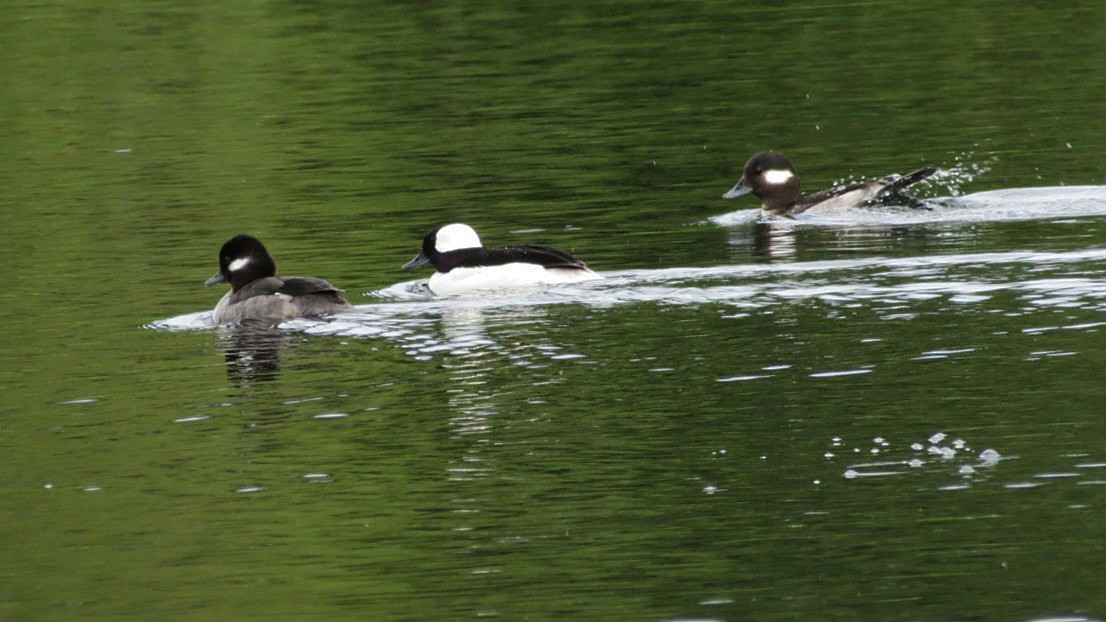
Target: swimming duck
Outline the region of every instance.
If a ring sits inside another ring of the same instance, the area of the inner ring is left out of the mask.
[[[429,290],[438,295],[452,295],[476,291],[527,288],[552,284],[578,282],[602,278],[578,259],[562,251],[545,246],[527,245],[503,247],[485,247],[473,228],[465,224],[455,223],[432,228],[424,237],[420,253],[401,268],[408,270],[431,264],[437,270],[429,279]]]
[[[274,325],[286,320],[302,317],[311,317],[347,311],[353,308],[338,289],[327,281],[316,277],[276,277],[276,264],[264,245],[257,238],[247,235],[237,235],[223,244],[219,253],[219,271],[205,282],[205,287],[228,281],[232,288],[217,304],[212,315],[216,324],[239,322],[262,322]]]
[[[742,177],[729,191],[722,195],[724,199],[732,199],[752,193],[762,201],[762,209],[765,214],[792,216],[810,210],[822,211],[855,207],[899,193],[904,189],[935,174],[938,169],[931,167],[922,168],[904,175],[891,175],[873,180],[837,186],[807,195],[802,195],[798,175],[791,161],[781,153],[769,151],[755,154],[745,164]]]

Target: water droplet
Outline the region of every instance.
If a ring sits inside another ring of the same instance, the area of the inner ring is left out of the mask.
[[[998,463],[1003,457],[996,451],[992,449],[986,449],[979,453],[979,458],[984,466],[992,466]]]

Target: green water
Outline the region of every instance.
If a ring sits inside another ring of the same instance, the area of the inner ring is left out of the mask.
[[[0,620],[354,620],[1023,620],[1104,616],[1106,447],[1101,370],[1106,368],[1106,207],[1060,187],[1105,185],[1106,7],[1100,3],[863,3],[597,2],[553,5],[323,2],[139,2],[119,7],[46,1],[10,5],[0,15],[0,228],[6,277],[0,295]],[[807,188],[931,164],[959,172],[920,190],[929,197],[1033,186],[1057,188],[1052,197],[852,226],[708,221],[756,203],[720,201],[750,154],[771,147],[794,158]],[[608,279],[561,293],[440,304],[392,286],[418,276],[400,271],[433,223],[472,223],[489,243],[547,243],[575,252]],[[242,231],[264,239],[285,273],[322,276],[345,288],[360,314],[257,336],[164,322],[211,309],[224,291],[204,288],[222,241]]]

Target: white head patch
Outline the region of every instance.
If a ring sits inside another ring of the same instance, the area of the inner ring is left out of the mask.
[[[456,223],[441,227],[436,234],[435,240],[435,246],[436,250],[442,253],[454,250],[470,248],[478,248],[482,246],[481,241],[476,233],[472,228],[464,224]]]
[[[235,260],[230,263],[228,267],[230,272],[237,272],[245,268],[249,264],[250,260],[248,257],[244,257]]]
[[[784,169],[772,169],[764,171],[763,176],[766,183],[774,185],[783,184],[789,180],[795,175],[790,170]]]

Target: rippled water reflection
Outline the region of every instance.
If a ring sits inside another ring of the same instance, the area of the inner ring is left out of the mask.
[[[518,593],[536,594],[542,611],[607,612],[610,607],[728,619],[752,608],[785,617],[797,600],[854,609],[858,582],[872,595],[864,610],[894,612],[902,601],[924,601],[910,610],[938,616],[963,589],[979,592],[975,607],[1002,608],[1017,595],[1031,601],[1022,611],[1079,607],[1080,597],[1036,582],[1041,558],[1059,555],[1073,563],[1094,564],[1103,466],[1097,405],[1106,394],[1092,379],[1102,364],[1106,250],[1061,232],[1099,227],[1082,190],[1052,189],[1069,199],[1026,203],[1042,220],[1024,247],[971,252],[980,234],[941,214],[970,208],[949,204],[923,212],[935,222],[901,225],[896,211],[847,227],[815,220],[744,222],[724,230],[729,239],[764,237],[796,252],[766,261],[751,244],[745,262],[706,266],[602,270],[603,281],[473,298],[433,298],[418,279],[362,292],[354,312],[323,320],[296,320],[270,332],[214,327],[206,310],[148,323],[149,354],[116,367],[135,387],[59,392],[49,417],[26,426],[75,453],[55,470],[29,470],[21,497],[39,517],[64,502],[116,524],[67,538],[68,544],[117,548],[135,519],[149,524],[146,547],[199,557],[200,576],[187,561],[173,561],[163,577],[181,599],[211,588],[207,574],[261,575],[274,582],[306,582],[341,602],[383,590],[384,608],[402,618],[419,592],[436,594],[427,616],[527,615]],[[125,461],[105,467],[86,456],[114,452],[120,434],[128,438]],[[911,242],[947,239],[938,253],[909,253]],[[1014,212],[1000,193],[975,215]],[[602,604],[582,607],[575,599],[592,589],[603,592]],[[418,588],[384,586],[367,576],[410,581]],[[1082,592],[1098,581],[1090,572],[1075,580]],[[166,368],[170,384],[145,368],[152,363]],[[119,498],[137,499],[137,506],[106,508]],[[276,533],[289,540],[281,546],[260,546]],[[209,556],[211,550],[235,550],[235,560]],[[189,377],[187,390],[164,390]],[[197,537],[192,525],[216,526]]]
[[[564,366],[636,367],[648,374],[667,374],[691,364],[698,372],[681,376],[683,382],[743,385],[743,393],[765,383],[784,383],[791,390],[821,391],[823,382],[848,383],[863,375],[865,391],[884,391],[915,376],[914,366],[947,365],[939,374],[969,375],[975,366],[1035,364],[1064,357],[1094,356],[1083,349],[1036,343],[1037,338],[1059,331],[1067,344],[1083,333],[1094,340],[1106,322],[1096,318],[1106,307],[1106,280],[1086,268],[1106,259],[1106,250],[1091,249],[1057,253],[1029,251],[607,272],[604,280],[538,291],[473,298],[440,299],[429,296],[417,280],[368,294],[378,302],[357,305],[357,311],[326,320],[297,320],[258,337],[226,328],[228,366],[250,366],[256,379],[265,379],[265,359],[277,356],[291,333],[387,341],[419,362],[435,365],[452,386],[447,402],[454,434],[486,433],[503,392],[490,379],[491,373],[513,368],[537,371],[539,378]],[[1018,459],[998,438],[954,439],[939,430],[922,437],[905,435],[893,425],[864,441],[835,435],[823,449],[829,476],[854,479],[931,474],[928,485],[939,491],[962,490],[995,477],[1003,460]],[[568,306],[570,317],[586,313],[588,324],[611,327],[616,307],[672,309],[687,317],[707,315],[725,324],[680,337],[685,347],[705,339],[729,342],[728,349],[705,356],[669,348],[648,357],[613,360],[611,342],[558,338],[567,325],[560,307]],[[1003,487],[1011,489],[1039,486],[1049,479],[1075,478],[1082,484],[1095,484],[1094,464],[1083,459],[1073,472],[1065,457],[1051,469],[1029,475],[1029,482],[998,476]],[[755,363],[766,341],[804,341],[816,335],[830,338],[830,344]],[[210,313],[200,312],[153,323],[154,328],[172,330],[211,329]],[[898,348],[917,327],[935,321],[944,327],[928,349]],[[487,473],[485,467],[454,467],[452,475]],[[824,323],[845,324],[845,341]],[[901,409],[900,397],[891,397],[885,405]],[[712,483],[703,491],[722,492]],[[916,391],[929,391],[920,379]],[[857,334],[847,327],[865,327]],[[725,352],[741,353],[733,360]]]

